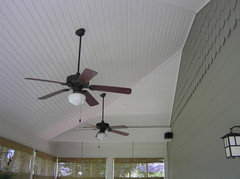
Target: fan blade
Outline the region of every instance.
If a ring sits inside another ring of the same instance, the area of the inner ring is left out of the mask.
[[[92,79],[98,74],[97,72],[90,69],[86,69],[88,68],[84,69],[84,70],[78,78],[77,81],[84,83],[87,83]]]
[[[118,129],[129,128],[127,126],[123,125],[117,125],[115,126],[108,126],[112,129]]]
[[[86,97],[86,101],[89,105],[90,106],[94,106],[99,104],[97,100],[87,91],[84,90],[82,91],[83,93]]]
[[[90,85],[89,88],[91,90],[101,91],[110,92],[118,93],[127,94],[131,94],[132,90],[129,88],[117,87],[113,86],[109,86],[95,85]]]
[[[29,80],[40,81],[44,82],[57,83],[57,84],[66,85],[66,83],[57,81],[48,80],[42,79],[30,78],[26,78],[24,79]]]
[[[125,136],[128,136],[130,134],[128,133],[127,133],[120,131],[112,129],[110,132],[111,132]]]
[[[91,124],[84,123],[86,124],[83,124],[88,126],[84,126],[81,128],[97,128],[95,125]]]
[[[84,124],[88,126],[85,126],[78,128],[80,129],[91,129],[95,130],[98,129],[97,126],[90,124]]]
[[[100,130],[97,128],[89,128],[85,127],[87,128],[83,127],[85,128],[79,128],[78,132],[79,131],[84,130]]]
[[[134,128],[138,129],[139,127],[139,129],[144,128],[142,129],[147,128],[169,128],[169,126],[127,126],[127,128]]]
[[[71,90],[72,89],[63,89],[58,91],[57,91],[49,94],[41,97],[37,99],[43,100],[51,97],[64,92]]]
[[[72,131],[79,131],[92,130],[97,130],[99,129],[91,128],[81,128],[77,129],[70,130]]]
[[[81,129],[95,129],[97,127],[93,126],[85,126],[83,127],[79,128]]]

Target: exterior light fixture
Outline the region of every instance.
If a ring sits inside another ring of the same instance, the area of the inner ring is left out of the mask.
[[[76,92],[71,94],[68,96],[68,98],[69,102],[77,106],[83,104],[84,103],[86,98],[85,95],[84,95],[80,93]]]
[[[234,133],[233,130],[235,128],[240,128],[240,126],[232,126],[234,127],[230,128],[230,133],[229,133],[222,137],[224,144],[226,156],[228,158],[240,158],[240,133]]]

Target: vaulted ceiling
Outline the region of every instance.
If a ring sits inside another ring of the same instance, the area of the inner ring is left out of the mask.
[[[10,125],[46,140],[54,140],[61,141],[60,135],[74,128],[79,125],[79,118],[84,122],[95,123],[101,114],[101,105],[90,107],[85,103],[80,107],[73,106],[67,101],[67,97],[71,92],[58,95],[43,101],[36,100],[41,96],[62,89],[62,85],[23,80],[27,77],[40,78],[65,82],[67,76],[76,73],[77,68],[78,46],[79,39],[75,34],[76,29],[85,28],[86,32],[83,38],[82,45],[81,72],[85,68],[91,68],[99,73],[90,83],[134,88],[131,96],[108,93],[106,99],[106,116],[109,123],[131,125],[150,125],[169,126],[172,106],[181,52],[196,12],[205,4],[207,0],[134,0],[130,1],[120,0],[87,0],[53,0],[49,1],[35,0],[27,0],[15,1],[1,0],[0,5],[0,84],[0,124]],[[90,92],[101,103],[100,92]]]

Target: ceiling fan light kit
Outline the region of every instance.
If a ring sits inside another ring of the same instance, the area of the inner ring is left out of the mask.
[[[78,92],[74,93],[73,93],[68,96],[68,101],[73,104],[77,106],[78,106],[84,103],[86,99],[85,95],[82,94]]]
[[[97,133],[97,138],[100,140],[105,140],[107,138],[107,134],[104,132],[101,132]]]
[[[80,105],[84,103],[84,100],[90,106],[94,106],[99,104],[97,100],[86,90],[83,89],[88,89],[92,91],[101,91],[117,93],[124,94],[131,94],[132,90],[129,88],[117,87],[113,86],[95,85],[89,85],[89,81],[93,79],[98,73],[98,72],[92,70],[87,68],[80,74],[79,69],[80,71],[80,67],[81,47],[82,37],[85,33],[85,29],[81,28],[76,31],[76,35],[80,37],[79,46],[78,63],[77,70],[76,74],[69,75],[66,80],[66,83],[57,81],[49,80],[34,78],[25,78],[26,80],[30,80],[46,82],[60,84],[64,86],[68,86],[70,88],[59,90],[39,98],[37,99],[43,100],[68,91],[72,90],[74,94],[70,94],[68,98],[69,102],[75,105]]]

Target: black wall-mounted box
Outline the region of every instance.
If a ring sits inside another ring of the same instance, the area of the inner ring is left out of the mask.
[[[172,139],[173,137],[173,133],[171,132],[166,132],[164,135],[164,139]]]

